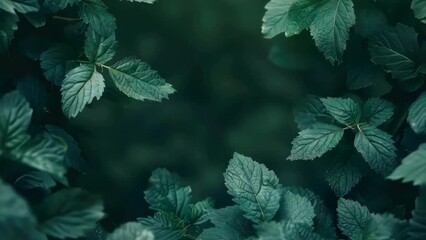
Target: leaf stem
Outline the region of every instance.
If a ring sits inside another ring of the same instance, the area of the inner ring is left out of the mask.
[[[52,17],[54,19],[66,21],[79,21],[82,19],[80,18],[74,18],[70,17],[58,16],[56,15]]]

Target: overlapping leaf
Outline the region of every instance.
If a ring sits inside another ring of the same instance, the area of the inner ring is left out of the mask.
[[[426,92],[423,92],[413,104],[409,108],[407,120],[414,132],[419,133],[426,133]]]
[[[363,230],[367,225],[370,218],[370,212],[366,207],[362,206],[357,202],[351,200],[347,200],[342,198],[338,202],[337,215],[338,213],[338,226],[342,233],[352,240],[358,240],[362,236]]]
[[[398,166],[392,174],[387,178],[394,180],[401,180],[401,178],[403,182],[413,182],[414,185],[426,185],[426,144],[421,144],[418,149],[404,158],[400,166]]]

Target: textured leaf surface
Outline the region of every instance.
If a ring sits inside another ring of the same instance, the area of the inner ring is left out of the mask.
[[[410,106],[408,114],[407,120],[414,132],[419,133],[425,134],[426,132],[426,92],[423,92],[414,103]]]
[[[185,212],[185,219],[189,220],[192,223],[196,225],[202,224],[208,220],[207,215],[213,210],[214,204],[214,200],[211,198],[207,198],[207,199],[197,202],[194,204],[189,204]]]
[[[152,175],[149,180],[150,185],[148,189],[144,192],[145,196],[145,200],[150,204],[150,208],[154,210],[177,214],[178,216],[182,216],[183,212],[191,201],[191,188],[183,183],[180,177],[176,175],[171,173],[165,169],[157,169],[152,172]]]
[[[350,240],[361,239],[358,237],[362,236],[362,231],[367,225],[370,218],[370,214],[369,210],[365,207],[360,205],[358,202],[341,198],[338,202],[337,215],[338,213],[338,226],[342,233],[347,236]]]
[[[95,65],[82,65],[76,68],[75,68],[68,73],[62,84],[61,93],[62,91],[62,108],[64,113],[69,117],[74,117],[83,110],[86,105],[91,103],[94,98],[99,100],[103,93],[105,86],[104,79],[102,75],[96,71]]]
[[[32,110],[29,106],[29,104],[25,98],[17,91],[13,91],[13,92],[5,94],[0,101],[0,147],[13,148],[20,144],[28,138],[27,131],[31,121],[32,114]]]
[[[167,213],[163,212],[157,212],[154,217],[142,218],[138,218],[138,221],[146,228],[153,232],[156,240],[178,240],[182,238],[185,233],[185,224],[183,220],[178,217],[174,214]]]
[[[262,224],[257,227],[257,232],[260,240],[291,240],[322,240],[323,238],[315,232],[312,232],[312,228],[308,225],[300,224],[296,224],[289,222],[268,222]]]
[[[311,160],[317,157],[321,157],[325,153],[335,147],[339,142],[343,136],[344,130],[340,127],[334,125],[326,124],[314,124],[311,129],[302,130],[296,138],[292,141],[292,145],[291,154],[287,159],[292,160]]]
[[[234,153],[233,159],[231,159],[224,175],[225,179],[225,184],[228,189],[228,193],[234,197],[233,201],[240,205],[241,210],[245,212],[244,216],[255,223],[258,223],[271,220],[275,215],[280,205],[281,191],[278,179],[274,172],[269,170],[262,164],[257,163],[250,158],[237,153]]]
[[[106,240],[153,240],[155,239],[153,233],[149,230],[147,230],[144,226],[139,223],[135,222],[130,222],[122,225],[118,228],[111,234],[108,236]]]
[[[360,160],[354,156],[350,157],[344,156],[346,157],[336,159],[333,163],[331,167],[326,171],[326,179],[331,188],[337,196],[343,196],[347,194],[359,181],[362,177],[364,175],[361,167],[359,162]]]
[[[315,124],[319,122],[328,123],[332,123],[335,119],[329,114],[319,98],[313,96],[309,96],[306,101],[303,105],[295,109],[294,114],[295,120],[298,125],[299,130],[309,129]]]
[[[359,105],[353,100],[349,98],[322,98],[321,101],[324,105],[328,112],[340,123],[346,125],[352,125],[358,123],[361,117],[361,110]]]
[[[51,81],[56,85],[60,85],[64,79],[67,71],[67,62],[74,57],[73,51],[69,46],[65,45],[54,45],[47,50],[42,53],[40,57],[40,65],[44,75],[49,81]]]
[[[306,198],[288,191],[288,192],[284,193],[280,209],[280,220],[286,222],[296,223],[300,223],[305,224],[309,226],[313,226],[313,220],[315,216],[314,208],[310,201]]]
[[[330,62],[334,64],[335,62],[339,63],[342,62],[343,53],[346,48],[346,43],[349,38],[349,30],[355,23],[355,15],[352,0],[329,0],[316,11],[316,15],[310,27],[310,31],[315,41],[316,45],[319,49]]]
[[[88,28],[85,35],[86,35],[84,50],[86,56],[90,62],[95,63],[99,63],[103,64],[106,63],[114,57],[116,50],[117,46],[117,42],[114,34],[107,37],[103,37],[96,32],[91,29],[93,28]]]
[[[77,188],[61,190],[44,199],[37,208],[38,217],[40,220],[39,229],[43,232],[50,236],[61,239],[70,238],[76,238],[84,236],[89,231],[95,228],[97,221],[103,218],[103,203],[99,198],[84,190]]]
[[[418,150],[414,151],[403,159],[401,165],[396,168],[395,171],[387,178],[394,180],[401,180],[404,182],[413,182],[414,185],[426,185],[426,143],[419,146]]]
[[[369,49],[371,55],[371,59],[374,63],[382,66],[386,71],[391,73],[393,78],[404,80],[416,77],[417,76],[419,45],[417,41],[417,34],[413,28],[401,24],[397,24],[396,27],[388,29],[376,34],[370,38]]]
[[[16,9],[17,12],[24,13],[35,12],[39,10],[40,6],[38,0],[2,0],[0,3],[0,9],[2,9],[7,12],[14,14]]]
[[[17,179],[14,184],[18,189],[25,190],[37,188],[49,189],[55,186],[56,186],[56,182],[50,174],[45,172],[39,171],[35,171],[25,174]]]
[[[426,23],[426,1],[424,0],[412,0],[411,5],[411,9],[413,10],[415,17],[422,21],[422,23]]]
[[[120,91],[132,98],[139,100],[145,100],[160,101],[165,98],[168,99],[168,95],[173,93],[175,91],[171,85],[165,82],[156,71],[151,69],[149,65],[137,59],[131,58],[126,58],[116,63],[110,68],[108,68],[110,76]]]
[[[394,108],[393,104],[385,100],[378,98],[369,98],[365,103],[363,107],[363,116],[367,122],[371,125],[376,127],[380,125],[388,120],[392,117],[394,112]]]
[[[276,0],[272,0],[265,5],[266,12],[263,18],[262,32],[266,38],[271,38],[281,33],[286,31],[286,27],[288,23],[288,13],[290,10],[291,5],[296,1],[292,0],[286,1]]]
[[[407,226],[407,222],[396,218],[391,214],[371,214],[369,222],[364,230],[362,239],[369,240],[391,240],[406,239],[405,230]]]
[[[116,20],[114,16],[107,11],[107,7],[102,1],[98,0],[82,0],[79,4],[79,14],[80,16],[86,24],[90,24],[88,25],[101,36],[108,37],[114,34],[116,29]]]
[[[393,144],[394,143],[391,136],[385,132],[373,126],[366,124],[368,125],[360,125],[357,130],[359,130],[355,137],[354,145],[358,152],[362,155],[364,159],[370,166],[374,170],[384,176],[388,175],[394,170],[398,163],[396,159],[397,156],[395,152],[397,150]]]
[[[68,6],[72,6],[81,1],[79,0],[44,0],[42,4],[43,8],[44,9],[48,12],[51,13],[55,13],[68,7]]]

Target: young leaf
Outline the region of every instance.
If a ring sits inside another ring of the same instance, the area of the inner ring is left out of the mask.
[[[23,96],[17,91],[13,91],[4,95],[0,101],[0,148],[5,147],[10,149],[15,147],[19,145],[29,137],[27,134],[27,130],[31,122],[32,110],[29,106],[29,104]]]
[[[292,142],[291,155],[286,159],[291,160],[312,160],[317,157],[321,157],[325,153],[335,147],[343,137],[344,131],[341,127],[329,124],[321,124],[314,124],[311,129],[302,130],[296,138]]]
[[[90,24],[88,25],[101,36],[108,37],[114,34],[116,29],[116,21],[114,16],[110,14],[107,10],[107,6],[100,0],[82,0],[79,4],[79,14],[80,16],[86,24]]]
[[[165,169],[157,169],[152,172],[152,175],[149,180],[150,185],[148,189],[144,192],[145,196],[145,200],[150,204],[150,208],[154,210],[169,213],[173,213],[179,216],[182,216],[183,212],[187,207],[191,200],[191,188],[185,185],[179,176],[171,173]]]
[[[418,240],[425,239],[426,237],[426,187],[424,186],[420,188],[419,193],[415,201],[415,208],[413,212],[412,210],[412,217],[410,220],[410,226],[408,230],[408,235],[410,236],[406,239],[409,240]]]
[[[393,78],[404,80],[413,78],[417,76],[418,61],[419,45],[417,41],[417,34],[413,28],[400,24],[398,24],[394,27],[376,34],[370,38],[369,47],[372,62],[383,67],[386,72],[390,72]]]
[[[426,23],[426,1],[424,0],[412,0],[411,4],[411,8],[413,11],[416,18],[422,21],[422,23]]]
[[[0,54],[4,52],[5,52],[14,36],[15,31],[19,28],[17,24],[19,20],[18,16],[17,15],[6,12],[0,10]],[[0,4],[2,4],[2,1],[0,1]]]
[[[56,182],[52,176],[48,173],[40,171],[34,171],[29,173],[25,174],[17,179],[14,184],[18,189],[25,190],[37,188],[40,188],[48,190],[51,188],[56,186]]]
[[[225,179],[225,185],[228,189],[228,193],[234,197],[233,201],[240,205],[241,210],[245,212],[244,216],[255,223],[258,223],[271,220],[275,215],[280,205],[281,191],[279,181],[274,172],[267,169],[265,165],[257,163],[250,158],[237,153],[234,153],[233,159],[231,159],[224,175]]]
[[[171,85],[165,82],[156,71],[151,69],[149,65],[137,59],[131,58],[126,58],[116,63],[108,69],[110,76],[119,90],[128,96],[137,100],[144,100],[146,99],[154,101],[160,101],[165,98],[168,99],[168,95],[173,93],[175,91]]]
[[[378,98],[369,98],[365,103],[363,107],[363,115],[366,121],[371,125],[375,127],[379,126],[380,125],[388,120],[392,117],[394,112],[394,108],[393,104],[385,100]]]
[[[283,196],[282,202],[280,208],[280,220],[284,222],[289,222],[297,224],[302,223],[300,224],[305,224],[308,226],[313,226],[313,220],[315,216],[314,208],[309,200],[305,197],[295,194],[288,190]]]
[[[21,146],[12,150],[11,154],[14,158],[16,160],[36,169],[50,173],[59,177],[63,177],[66,172],[66,167],[64,159],[66,152],[66,146],[58,140],[48,135],[41,135],[27,141]]]
[[[357,184],[364,174],[359,162],[359,159],[355,156],[343,158],[339,158],[335,160],[330,168],[326,172],[326,179],[328,183],[337,196],[344,196]]]
[[[373,126],[367,124],[358,126],[358,131],[355,137],[354,145],[357,150],[363,157],[365,161],[369,164],[372,169],[381,174],[385,176],[389,175],[395,168],[397,164],[396,156],[396,149],[393,143],[394,143],[391,136],[385,132]]]
[[[426,133],[426,92],[423,92],[418,98],[410,107],[408,111],[408,115],[407,120],[414,132],[418,134],[422,133]]]
[[[146,229],[142,224],[135,222],[129,222],[122,225],[118,228],[105,239],[108,240],[153,240],[155,239],[153,234],[152,231]]]
[[[394,171],[388,178],[394,180],[398,180],[402,179],[403,182],[413,182],[413,185],[426,185],[426,143],[419,146],[418,150],[413,152],[403,159],[401,165],[397,167]]]
[[[349,98],[332,98],[322,98],[321,101],[324,105],[328,112],[340,123],[346,125],[352,125],[358,123],[361,117],[361,110],[359,104],[353,100]]]
[[[37,231],[36,228],[37,220],[33,215],[30,208],[24,199],[17,194],[11,187],[0,180],[0,234],[1,238],[6,240],[19,239],[42,240],[47,240],[46,236]]]
[[[61,239],[70,238],[76,238],[84,236],[89,231],[95,228],[97,222],[104,217],[103,204],[101,200],[96,196],[84,190],[77,188],[71,188],[58,191],[45,199],[37,206],[37,214],[40,221],[38,228],[43,232],[50,236]]]
[[[367,225],[370,218],[370,214],[369,210],[365,207],[360,205],[358,202],[341,198],[340,198],[338,202],[337,214],[338,220],[338,227],[342,232],[345,235],[352,240],[358,240],[362,235],[363,230]]]
[[[117,46],[117,42],[115,39],[114,33],[107,37],[103,37],[96,32],[90,27],[86,30],[86,38],[84,47],[84,51],[86,56],[90,62],[103,64],[108,62],[114,57],[116,50]]]
[[[105,87],[104,78],[100,73],[96,71],[95,65],[82,65],[70,71],[66,76],[62,84],[61,93],[62,91],[62,108],[64,113],[69,117],[75,117],[78,113],[82,111],[86,105],[91,103],[94,98],[99,100],[103,93]]]
[[[355,23],[355,15],[352,0],[329,0],[317,10],[316,16],[310,26],[310,31],[315,41],[317,47],[332,64],[342,62],[343,53],[346,48],[346,43],[349,38],[349,30]]]
[[[57,44],[45,51],[40,55],[40,65],[44,75],[48,80],[59,86],[61,85],[67,71],[67,62],[74,57],[73,51],[69,46],[61,44]]]

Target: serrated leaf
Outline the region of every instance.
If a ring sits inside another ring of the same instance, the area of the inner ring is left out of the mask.
[[[77,3],[81,1],[79,0],[43,0],[42,5],[44,10],[45,10],[50,13],[55,13],[68,7],[68,6],[72,6]]]
[[[18,24],[17,24],[19,20],[18,16],[14,14],[0,10],[0,54],[1,54],[6,51],[10,43],[14,37],[14,33],[18,28]],[[5,2],[0,1],[0,4],[5,3]]]
[[[29,206],[26,201],[15,192],[12,187],[6,184],[0,179],[0,235],[2,239],[9,240],[15,239],[38,240],[47,240],[46,236],[37,231],[36,228],[37,220],[33,215]]]
[[[345,235],[352,240],[357,240],[362,234],[363,229],[366,227],[370,218],[370,214],[369,210],[365,207],[360,205],[358,202],[341,198],[338,201],[337,215],[338,217],[338,227],[342,232]]]
[[[40,171],[34,171],[23,175],[16,180],[14,184],[17,188],[23,190],[27,190],[37,188],[42,188],[48,190],[53,187],[56,186],[56,182],[52,176],[48,173]]]
[[[66,76],[62,84],[61,93],[62,91],[62,109],[67,117],[74,117],[83,110],[86,105],[91,103],[95,97],[98,101],[103,93],[105,87],[104,78],[100,73],[96,71],[95,65],[82,65],[70,71]]]
[[[319,122],[328,123],[332,123],[335,119],[329,114],[319,98],[313,96],[309,96],[304,104],[294,110],[294,114],[295,120],[298,125],[299,130],[309,129],[315,124]]]
[[[346,43],[349,38],[349,30],[355,23],[355,15],[352,0],[329,0],[316,11],[316,16],[310,26],[310,31],[315,41],[317,47],[332,64],[342,62],[343,53],[346,48]]]
[[[412,0],[411,5],[411,9],[413,10],[414,14],[417,19],[421,20],[422,23],[426,23],[426,1],[424,0]]]
[[[402,182],[413,182],[413,185],[426,185],[426,143],[421,145],[420,145],[418,149],[407,156],[403,159],[401,165],[396,168],[390,176],[388,176],[388,179],[397,180],[402,180]]]
[[[313,125],[311,129],[302,130],[296,138],[292,142],[291,155],[286,159],[291,160],[312,160],[315,158],[320,157],[327,152],[336,146],[342,138],[344,133],[343,128],[334,125],[318,123],[318,124]]]
[[[154,210],[169,213],[173,213],[179,216],[182,216],[183,212],[186,208],[190,202],[192,197],[191,192],[191,188],[183,183],[180,177],[176,175],[171,173],[165,169],[157,169],[152,172],[152,175],[149,180],[150,185],[146,191],[144,192],[145,196],[145,200],[150,204],[150,208]]]
[[[64,159],[66,152],[66,146],[61,142],[59,140],[47,135],[40,135],[27,141],[21,146],[12,150],[11,154],[15,160],[25,164],[36,169],[50,173],[59,177],[63,177],[66,172],[66,168]]]
[[[38,0],[2,0],[0,3],[0,9],[2,9],[10,13],[15,14],[15,11],[22,13],[24,13],[35,12],[39,10],[40,6]]]
[[[340,158],[340,155],[333,163],[330,168],[326,172],[326,179],[329,185],[334,192],[338,196],[344,196],[357,184],[364,174],[359,162],[359,159],[354,156],[350,157],[346,157]]]
[[[407,222],[396,218],[391,214],[371,214],[370,219],[365,229],[364,228],[362,239],[365,240],[393,240],[406,239],[405,230],[407,226]]]
[[[270,0],[265,7],[266,12],[263,18],[262,32],[266,38],[271,38],[281,33],[286,31],[287,21],[288,21],[287,17],[290,10],[290,6],[296,1],[292,0],[288,1],[274,0]]]
[[[280,208],[280,221],[285,222],[290,222],[296,224],[305,224],[308,226],[313,226],[313,220],[315,216],[314,208],[310,201],[306,198],[299,195],[295,194],[290,191],[286,191],[283,196]]]
[[[393,116],[394,112],[394,108],[393,104],[383,99],[377,98],[370,98],[364,103],[363,110],[363,116],[366,121],[371,125],[376,127],[382,124],[388,120]]]
[[[58,44],[51,47],[40,55],[40,66],[43,71],[44,76],[50,81],[59,86],[61,85],[64,79],[67,72],[67,62],[74,57],[73,51],[68,45]]]
[[[44,199],[37,207],[37,213],[40,223],[38,227],[40,230],[50,236],[61,239],[70,238],[76,238],[84,236],[89,231],[95,228],[97,222],[104,217],[103,204],[101,200],[96,196],[84,190],[77,188],[71,188],[58,191]]]
[[[257,227],[257,232],[260,240],[301,240],[324,240],[321,236],[311,230],[313,230],[309,225],[299,224],[301,223],[296,224],[289,222],[284,221],[282,222],[271,222],[263,223]]]
[[[129,222],[122,225],[118,228],[105,239],[108,240],[153,240],[155,239],[153,233],[141,224],[136,222]]]
[[[397,24],[395,27],[385,30],[370,37],[369,48],[372,62],[383,67],[386,72],[390,72],[393,78],[404,80],[410,79],[416,77],[418,74],[417,70],[418,66],[418,54],[420,50],[417,40],[417,33],[412,28],[402,24]]]
[[[116,27],[116,21],[114,16],[107,11],[107,6],[100,0],[82,0],[79,4],[79,14],[80,16],[86,24],[90,24],[88,25],[101,36],[108,37],[115,33]]]
[[[25,98],[17,91],[13,91],[4,95],[0,101],[0,148],[5,148],[10,149],[15,147],[21,144],[29,137],[27,134],[27,130],[30,124],[32,115],[32,110],[29,105]]]
[[[358,125],[358,131],[355,137],[354,145],[358,152],[362,155],[364,159],[374,171],[385,176],[389,175],[395,168],[398,163],[396,159],[397,156],[395,152],[396,148],[393,141],[391,136],[387,133],[371,125],[366,124],[364,125]]]
[[[407,120],[414,132],[418,134],[425,134],[426,132],[426,92],[423,92],[417,99],[410,107],[408,111],[408,115]]]
[[[194,204],[189,204],[186,209],[184,214],[186,219],[192,223],[192,224],[197,225],[201,224],[207,221],[208,219],[207,217],[209,213],[213,210],[214,205],[214,201],[212,198],[208,198],[204,200],[197,202]]]
[[[157,212],[154,217],[142,218],[138,218],[139,223],[140,223],[146,228],[153,232],[156,240],[178,240],[182,238],[185,232],[184,227],[185,229],[185,222],[174,214],[167,213],[163,212]]]
[[[116,50],[117,46],[117,42],[115,38],[115,33],[107,37],[104,37],[100,35],[91,28],[87,28],[85,35],[86,37],[85,41],[84,50],[86,56],[90,62],[103,64],[108,62],[114,57]]]
[[[322,98],[321,101],[324,105],[328,112],[340,123],[346,125],[352,125],[358,123],[361,117],[361,109],[358,103],[353,100],[349,98],[332,98]]]
[[[419,193],[415,201],[415,208],[412,212],[412,217],[409,222],[410,222],[410,225],[408,229],[408,236],[407,240],[420,240],[425,239],[426,235],[426,187],[424,186],[420,188]]]
[[[243,212],[245,212],[244,216],[255,223],[258,223],[271,220],[275,215],[280,205],[281,191],[279,181],[274,172],[267,169],[265,165],[257,163],[250,158],[237,153],[234,153],[233,159],[231,159],[224,175],[225,181],[225,185],[228,189],[228,193],[234,197],[232,200],[238,204]]]
[[[110,76],[119,90],[128,96],[137,100],[145,100],[160,101],[163,99],[168,99],[168,95],[174,93],[175,91],[171,85],[165,82],[156,71],[151,69],[149,65],[135,58],[126,58],[116,63],[108,69]]]

